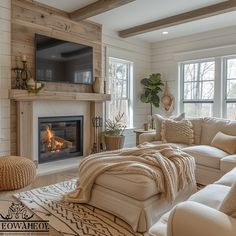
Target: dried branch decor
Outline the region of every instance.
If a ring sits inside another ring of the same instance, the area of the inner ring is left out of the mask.
[[[105,122],[105,128],[104,135],[107,136],[119,136],[123,135],[124,129],[125,131],[126,126],[123,121],[124,117],[124,113],[120,113],[113,119],[115,120],[107,119]]]

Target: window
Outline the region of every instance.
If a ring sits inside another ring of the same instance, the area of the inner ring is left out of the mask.
[[[236,57],[234,58],[225,58],[225,86],[226,84],[225,89],[225,117],[229,119],[236,119]]]
[[[131,127],[133,123],[132,118],[131,94],[131,90],[132,74],[133,63],[132,62],[119,59],[115,58],[109,57],[109,92],[111,95],[111,100],[107,105],[107,118],[112,119],[114,119],[116,115],[120,112],[125,114],[125,121],[127,125],[127,126]]]
[[[214,93],[215,81],[215,60],[210,60],[206,61],[199,61],[187,63],[181,63],[181,85],[182,90],[181,91],[182,99],[181,97],[182,102],[181,103],[182,109],[186,114],[186,116],[193,117],[212,116],[213,114]]]

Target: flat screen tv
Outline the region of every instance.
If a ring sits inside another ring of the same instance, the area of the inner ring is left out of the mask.
[[[55,82],[65,83],[86,84],[93,84],[93,48],[89,46],[84,45],[53,38],[37,34],[35,35],[36,61],[36,81]]]

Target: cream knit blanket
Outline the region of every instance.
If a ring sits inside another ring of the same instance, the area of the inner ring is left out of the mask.
[[[71,202],[85,203],[89,201],[93,185],[96,181],[96,178],[105,172],[111,174],[139,174],[144,175],[155,181],[158,192],[162,194],[166,199],[168,201],[172,201],[175,199],[176,193],[183,189],[189,183],[195,183],[195,177],[194,173],[195,167],[195,162],[193,157],[183,152],[179,149],[177,147],[164,144],[156,145],[147,143],[137,147],[115,151],[104,152],[86,157],[81,163],[79,167],[79,177],[77,189],[65,196],[64,200]]]

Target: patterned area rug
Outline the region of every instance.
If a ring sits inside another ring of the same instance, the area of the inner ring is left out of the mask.
[[[62,201],[62,196],[76,188],[76,180],[72,179],[64,182],[35,189],[28,191],[16,194],[14,196],[43,220],[49,220],[49,225],[62,234],[66,236],[77,236],[75,235],[84,236],[140,236],[143,234],[135,233],[130,226],[120,219],[111,214],[108,213],[101,210],[85,204],[69,203]]]

